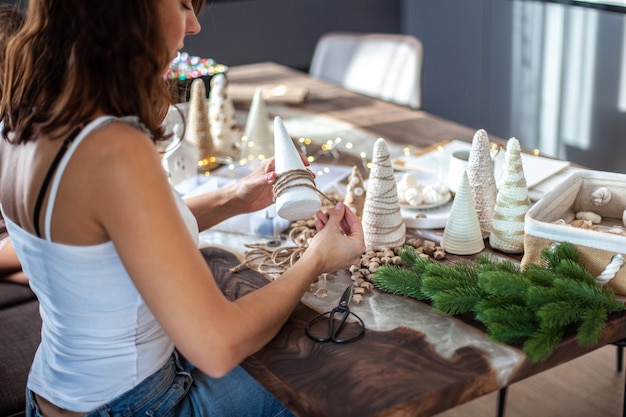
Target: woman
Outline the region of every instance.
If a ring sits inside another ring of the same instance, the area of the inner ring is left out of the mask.
[[[9,45],[0,117],[4,122],[0,147],[0,204],[13,244],[42,307],[42,340],[29,374],[27,416],[123,415],[283,415],[288,412],[237,365],[266,344],[276,334],[313,280],[321,273],[342,269],[357,261],[365,246],[359,220],[339,203],[327,216],[317,213],[317,234],[299,261],[279,279],[231,303],[222,294],[197,248],[197,233],[233,215],[255,211],[272,203],[271,185],[277,177],[271,160],[232,186],[188,201],[186,207],[174,194],[163,171],[153,142],[164,136],[160,127],[170,100],[162,75],[182,45],[184,36],[201,30],[196,17],[205,0],[30,0],[25,25]]]

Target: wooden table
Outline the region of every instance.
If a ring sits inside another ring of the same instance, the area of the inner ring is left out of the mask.
[[[366,330],[365,336],[356,342],[346,344],[318,343],[309,339],[304,332],[305,322],[318,312],[301,303],[273,341],[242,364],[248,371],[299,416],[429,416],[458,405],[583,355],[604,345],[626,337],[626,315],[616,315],[611,317],[598,345],[591,347],[580,347],[572,334],[568,335],[557,350],[547,359],[538,363],[531,362],[519,348],[491,343],[491,348],[508,350],[514,363],[503,377],[501,365],[494,363],[487,349],[469,344],[456,350],[450,355],[442,355],[424,332],[406,326],[387,331]],[[281,84],[306,87],[310,93],[304,103],[289,107],[344,120],[393,142],[425,148],[442,141],[452,139],[471,140],[475,130],[428,114],[361,96],[276,64],[264,63],[231,68],[228,74],[231,84]],[[245,270],[233,275],[228,270],[239,262],[232,254],[216,248],[204,248],[204,252],[220,286],[228,297],[235,298],[266,284],[268,279],[253,271]],[[473,320],[448,319],[455,322],[450,338],[463,337],[463,333],[484,335],[483,328]],[[271,112],[278,112],[282,108],[269,105]],[[449,256],[450,263],[459,257]]]

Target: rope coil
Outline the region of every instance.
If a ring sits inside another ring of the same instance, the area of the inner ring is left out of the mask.
[[[305,169],[292,169],[279,174],[272,188],[274,202],[283,192],[289,189],[301,186],[309,188],[313,190],[321,196],[333,204],[336,204],[337,201],[326,195],[315,186],[313,173]],[[298,180],[305,180],[308,182],[295,182]]]

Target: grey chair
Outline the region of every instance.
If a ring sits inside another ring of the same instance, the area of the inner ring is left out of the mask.
[[[336,84],[354,92],[417,109],[422,106],[421,93],[423,51],[421,42],[414,36],[403,34],[338,32],[330,32],[323,35],[316,44],[309,71],[310,75]]]

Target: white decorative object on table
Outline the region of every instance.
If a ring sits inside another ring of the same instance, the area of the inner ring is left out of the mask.
[[[486,131],[480,128],[474,135],[468,161],[467,174],[472,196],[478,216],[483,239],[490,235],[494,214],[497,192],[496,183],[494,173],[494,166],[490,151],[490,142]]]
[[[233,159],[239,155],[240,147],[241,135],[237,125],[235,109],[233,103],[228,94],[228,82],[225,74],[217,74],[210,79],[211,86],[208,106],[210,129],[211,135],[218,155]]]
[[[242,143],[240,158],[249,162],[253,162],[265,159],[274,154],[274,138],[271,131],[269,123],[270,123],[269,113],[262,95],[262,91],[259,86],[255,91],[251,102]]]
[[[202,79],[195,79],[191,85],[189,110],[187,120],[187,125],[184,138],[185,140],[198,148],[202,166],[206,169],[212,169],[218,165],[215,159],[215,150],[210,131],[209,119],[206,98],[206,87]]]
[[[521,148],[519,142],[516,138],[511,138],[507,143],[502,173],[496,201],[494,217],[489,241],[492,248],[509,253],[522,253],[524,249],[524,232],[525,216],[530,206],[528,195],[528,190],[521,159]]]
[[[162,160],[162,165],[166,172],[170,183],[174,186],[196,175],[197,171],[199,156],[199,150],[193,145],[187,141],[183,141],[172,150],[163,155]]]
[[[384,139],[380,138],[375,141],[372,160],[372,166],[369,176],[363,212],[362,222],[364,231],[366,247],[377,250],[381,248],[402,246],[406,239],[406,226],[401,214],[398,193],[394,173],[388,148]]]
[[[281,119],[277,116],[274,120],[275,171],[279,177],[276,184],[277,188],[275,195],[278,216],[288,220],[300,220],[314,215],[321,207],[321,201],[312,176],[308,176],[307,171],[299,154]]]
[[[599,206],[604,206],[610,202],[612,197],[612,193],[610,191],[607,187],[600,187],[594,191],[591,195],[592,200],[594,205]]]
[[[441,245],[447,253],[459,255],[471,255],[481,252],[485,247],[484,240],[480,229],[480,225],[477,213],[475,209],[467,174],[466,172],[462,178],[455,196],[448,221],[445,227],[441,241]]]

